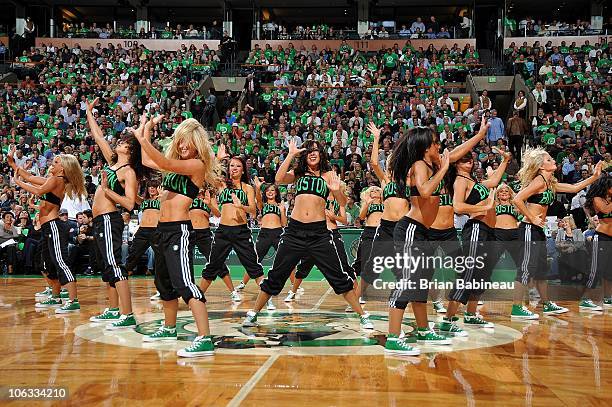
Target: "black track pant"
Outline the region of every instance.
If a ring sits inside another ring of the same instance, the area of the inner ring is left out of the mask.
[[[210,258],[211,248],[212,248],[213,236],[209,227],[205,229],[194,229],[195,235],[194,244],[198,249],[201,254],[208,260]]]
[[[402,267],[396,267],[393,269],[398,285],[391,293],[389,301],[389,307],[399,309],[405,309],[409,302],[427,302],[428,292],[428,288],[422,288],[421,281],[431,281],[434,271],[432,267],[428,267],[427,263],[425,259],[432,256],[433,249],[428,239],[428,229],[420,223],[406,216],[405,216],[397,222],[394,234],[395,252],[402,254],[406,260],[413,259],[410,264],[403,264]]]
[[[361,278],[369,284],[372,285],[376,279],[380,278],[380,275],[374,272],[374,259],[389,256],[394,256],[394,232],[397,222],[381,219],[381,223],[376,229],[370,253],[368,257],[363,257],[366,261],[362,269]]]
[[[262,291],[274,296],[279,295],[292,271],[302,259],[306,261],[312,260],[325,277],[336,294],[341,294],[351,291],[353,287],[354,275],[343,267],[340,254],[337,249],[332,232],[327,229],[325,221],[305,223],[291,219],[281,238],[272,268],[268,271],[268,276],[262,282],[260,286]]]
[[[372,250],[373,241],[376,234],[377,227],[373,226],[365,226],[361,235],[355,259],[351,267],[358,276],[362,274],[362,268],[365,264],[369,257]]]
[[[597,287],[598,282],[602,277],[608,281],[612,281],[612,266],[609,262],[612,255],[612,236],[596,231],[591,242],[591,260],[589,274],[586,283],[586,288],[592,289]]]
[[[498,259],[504,251],[508,252],[512,258],[515,264],[517,269],[519,269],[521,264],[522,258],[520,247],[519,236],[519,228],[511,229],[505,229],[495,228],[495,238],[498,243],[496,244],[499,256],[498,255]]]
[[[47,275],[50,280],[58,280],[62,286],[68,283],[76,281],[74,274],[68,265],[68,256],[69,226],[58,219],[53,219],[41,225],[41,229],[43,236],[41,240],[43,258]]]
[[[281,236],[283,232],[283,228],[262,228],[259,233],[256,244],[256,251],[258,259],[263,260],[268,253],[270,248],[274,248],[275,251],[277,251]]]
[[[344,244],[342,237],[338,229],[333,229],[335,230],[331,230],[333,237],[333,241],[336,251],[340,258],[341,263],[343,270],[348,272],[355,277],[355,272],[352,267],[349,263]],[[296,278],[301,279],[305,279],[309,274],[315,264],[314,258],[310,257],[312,258],[303,260],[298,264],[296,272]]]
[[[494,267],[498,259],[497,253],[495,249],[495,230],[482,222],[476,220],[470,219],[465,225],[462,231],[463,251],[465,269],[462,273],[457,269],[457,278],[467,284],[489,282]],[[476,289],[472,289],[462,286],[462,288],[455,287],[449,294],[449,300],[456,301],[466,304],[471,297],[476,297],[482,294],[486,290],[480,288]],[[465,259],[471,259],[469,262]]]
[[[173,222],[160,222],[153,239],[155,258],[155,284],[162,300],[169,301],[182,297],[186,304],[192,297],[206,303],[204,294],[194,282],[193,261],[193,229],[190,221],[177,221]]]
[[[263,275],[263,268],[259,261],[254,245],[251,232],[246,224],[235,226],[220,225],[215,232],[210,255],[209,262],[202,272],[202,277],[207,280],[212,281],[218,277],[222,278],[229,273],[229,268],[224,264],[232,249],[236,252],[237,256],[250,278],[255,279]]]
[[[546,238],[544,230],[540,227],[527,223],[521,223],[519,226],[519,246],[522,242],[522,252],[520,258],[520,267],[517,272],[516,281],[520,281],[523,285],[527,285],[531,279],[538,280],[546,280],[548,272],[547,257]]]
[[[134,237],[130,246],[127,260],[126,269],[129,271],[135,271],[140,259],[152,244],[153,239],[156,229],[155,227],[139,227]]]
[[[127,274],[124,267],[121,264],[121,257],[122,239],[124,227],[124,221],[118,211],[106,214],[100,215],[93,219],[93,228],[97,250],[97,258],[101,262],[102,268],[102,280],[109,283],[113,288],[116,282],[123,280],[127,280]]]

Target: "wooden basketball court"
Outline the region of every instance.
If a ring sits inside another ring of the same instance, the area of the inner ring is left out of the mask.
[[[134,308],[140,326],[136,332],[106,333],[87,319],[105,307],[105,291],[99,279],[79,279],[79,297],[82,309],[79,314],[56,316],[52,310],[35,311],[34,293],[45,288],[42,278],[2,278],[0,282],[0,310],[1,388],[60,386],[68,388],[68,399],[61,401],[13,401],[15,405],[145,405],[199,406],[276,405],[343,406],[374,405],[407,406],[419,403],[474,406],[483,405],[533,406],[540,405],[610,405],[612,384],[611,312],[579,313],[577,303],[562,303],[572,311],[567,314],[542,318],[537,323],[513,322],[506,316],[508,303],[486,303],[481,312],[498,325],[494,330],[471,331],[469,340],[455,339],[452,347],[424,348],[420,357],[389,357],[382,353],[386,329],[386,308],[383,302],[370,302],[364,307],[372,313],[376,331],[369,333],[359,332],[359,320],[344,312],[345,303],[331,291],[325,282],[304,282],[305,294],[288,307],[280,297],[275,299],[277,310],[260,316],[260,328],[253,330],[240,329],[240,322],[256,296],[256,286],[252,281],[243,293],[243,302],[233,308],[222,282],[215,282],[207,295],[212,329],[218,350],[215,356],[196,359],[177,359],[175,349],[188,343],[143,345],[141,335],[156,327],[163,316],[160,304],[148,300],[155,290],[151,279],[131,279]],[[193,334],[190,314],[182,303],[178,327],[180,339],[188,340]]]

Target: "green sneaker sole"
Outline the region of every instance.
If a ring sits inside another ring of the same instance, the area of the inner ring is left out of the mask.
[[[65,309],[59,308],[54,312],[57,314],[62,314],[75,313],[80,311],[80,308],[74,309]]]
[[[418,339],[417,337],[417,343],[435,345],[452,345],[452,340],[450,339],[436,340],[432,340]]]
[[[151,343],[156,342],[173,342],[177,341],[177,337],[169,337],[157,338],[153,338],[145,336],[143,339],[143,342]]]
[[[539,315],[534,313],[535,314],[529,315],[511,315],[511,318],[514,319],[531,320],[535,320],[539,319]]]
[[[183,349],[182,349],[177,352],[177,356],[181,357],[190,358],[207,356],[211,356],[214,355],[215,351],[213,350],[206,351],[192,352],[188,352]]]
[[[387,349],[385,348],[383,353],[400,355],[413,356],[417,356],[421,354],[421,353],[420,349],[404,350],[399,350]]]

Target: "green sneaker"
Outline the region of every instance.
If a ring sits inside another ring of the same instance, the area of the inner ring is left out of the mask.
[[[177,356],[182,357],[190,357],[209,356],[214,354],[214,345],[210,336],[198,336],[192,343],[192,345],[186,348],[182,349],[177,352]]]
[[[558,306],[557,304],[551,301],[549,301],[543,304],[543,313],[546,314],[560,314],[565,313],[569,311],[567,308]]]
[[[35,308],[48,308],[59,307],[63,304],[62,303],[61,299],[58,297],[50,297],[45,300],[37,303],[35,304]]]
[[[485,328],[494,328],[494,324],[483,319],[481,315],[468,313],[469,312],[465,312],[464,315],[464,326],[478,327]]]
[[[449,339],[441,335],[437,334],[432,330],[428,328],[423,329],[419,328],[416,334],[418,344],[419,343],[429,344],[436,345],[451,345],[452,343],[451,339]]]
[[[126,315],[121,315],[119,319],[112,323],[107,325],[105,329],[108,330],[112,330],[131,329],[135,328],[137,324],[133,314],[124,314]]]
[[[90,321],[93,322],[105,322],[119,320],[120,316],[119,308],[106,308],[101,314],[94,316],[90,317]]]
[[[369,314],[368,313],[364,313],[364,314],[360,316],[360,325],[362,329],[373,330],[374,328],[373,324],[372,323],[369,318]]]
[[[612,297],[606,297],[608,298],[604,298],[603,303],[604,308],[612,308]]]
[[[69,299],[69,294],[67,290],[68,289],[61,289],[60,293],[60,297],[63,301],[65,299]]]
[[[411,356],[416,356],[420,354],[420,349],[416,347],[411,346],[402,339],[399,338],[395,335],[389,334],[386,341],[384,352],[387,353],[404,355]]]
[[[443,321],[439,325],[439,331],[444,332],[451,334],[456,337],[467,337],[468,333],[457,325],[456,321],[460,319],[457,317],[452,317],[450,320],[444,316]]]
[[[442,301],[434,301],[433,304],[433,308],[436,313],[446,313],[447,310],[446,309]]]
[[[80,305],[78,299],[75,298],[75,299],[71,301],[71,300],[66,301],[64,305],[61,307],[55,310],[56,315],[57,314],[63,314],[76,312],[80,311]]]
[[[169,341],[177,341],[177,334],[176,327],[172,327],[162,326],[155,333],[143,337],[143,342],[148,342]]]
[[[244,327],[253,327],[257,326],[257,315],[258,314],[253,311],[248,311],[245,318],[242,323],[243,328]]]
[[[524,305],[518,304],[513,304],[511,313],[511,317],[512,319],[516,319],[533,320],[539,319],[539,315],[531,311],[526,307]]]
[[[580,301],[579,305],[579,309],[581,310],[588,311],[602,311],[603,309],[602,307],[594,303],[591,299],[585,298],[584,298]]]
[[[47,298],[51,296],[52,296],[52,291],[51,287],[46,287],[43,291],[35,293],[35,297],[40,297]]]

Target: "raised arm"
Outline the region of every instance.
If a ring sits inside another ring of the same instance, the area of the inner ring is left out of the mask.
[[[380,129],[372,122],[368,122],[368,130],[373,134],[374,138],[372,146],[372,152],[370,158],[370,163],[375,174],[381,182],[389,182],[384,172],[380,166],[379,159],[379,151],[380,133]]]
[[[516,194],[512,201],[512,202],[531,224],[543,227],[545,224],[545,219],[543,219],[538,216],[536,217],[528,208],[526,204],[526,200],[531,196],[537,193],[541,189],[546,186],[544,179],[541,177],[537,177],[525,188],[520,190],[518,194]]]
[[[204,163],[198,159],[178,160],[166,158],[163,154],[152,145],[146,135],[147,131],[140,131],[136,130],[135,134],[141,145],[143,156],[146,154],[148,157],[148,161],[151,165],[148,164],[143,161],[146,166],[163,171],[172,172],[178,174],[190,176],[201,176],[205,172]]]
[[[465,201],[466,192],[468,188],[468,181],[458,176],[454,184],[453,207],[456,213],[463,214],[474,214],[483,213],[491,209],[494,205],[494,193],[490,194],[488,199],[482,201],[475,205],[467,204]]]
[[[441,168],[429,179],[428,173],[429,169],[424,161],[419,161],[414,164],[416,186],[421,197],[426,198],[430,198],[444,177],[449,167],[449,154],[446,150],[441,157]]]
[[[40,195],[54,191],[58,186],[61,181],[57,177],[53,177],[46,179],[45,183],[41,185],[34,185],[23,181],[16,177],[15,180],[16,185],[33,194],[40,196]]]
[[[556,186],[556,192],[571,193],[577,193],[593,183],[600,177],[602,170],[602,165],[603,161],[600,161],[596,166],[594,172],[592,176],[582,181],[575,184],[559,183]]]
[[[7,162],[14,171],[14,175],[16,179],[20,176],[27,182],[38,186],[43,185],[48,179],[44,177],[38,177],[31,174],[23,168],[17,166],[16,162],[14,160],[14,154],[16,149],[14,145],[10,150],[7,155]]]
[[[331,192],[335,199],[341,207],[345,206],[348,200],[346,195],[341,189],[341,181],[337,174],[333,171],[329,171],[323,175],[325,179],[326,177],[326,181]]]
[[[289,151],[287,156],[278,169],[274,179],[277,184],[290,184],[294,182],[295,178],[293,171],[289,171],[289,167],[293,159],[306,150],[302,148],[298,148],[293,140],[288,143]]]
[[[482,182],[482,186],[483,185],[490,189],[495,188],[499,185],[507,167],[510,157],[510,153],[501,153],[499,150],[495,149],[494,150],[502,154],[503,159],[498,168],[490,174],[486,180]]]
[[[86,111],[87,121],[92,135],[96,143],[99,147],[107,163],[110,164],[112,160],[113,154],[112,150],[108,142],[104,137],[104,134],[102,130],[99,126],[93,114],[93,110],[98,103],[100,98],[95,98],[92,102],[86,101]]]
[[[144,132],[143,137],[150,141],[152,129],[156,124],[160,123],[163,118],[163,115],[156,117],[147,122],[146,114],[142,114],[140,118],[140,125],[138,129],[136,129],[136,137],[138,138],[140,131]],[[156,170],[160,170],[159,166],[151,159],[141,144],[141,158],[143,165]]]
[[[480,128],[478,133],[474,136],[451,151],[449,155],[449,159],[450,163],[454,163],[466,155],[470,152],[477,146],[480,141],[484,139],[486,135],[490,125],[486,121],[486,119],[483,115]]]

